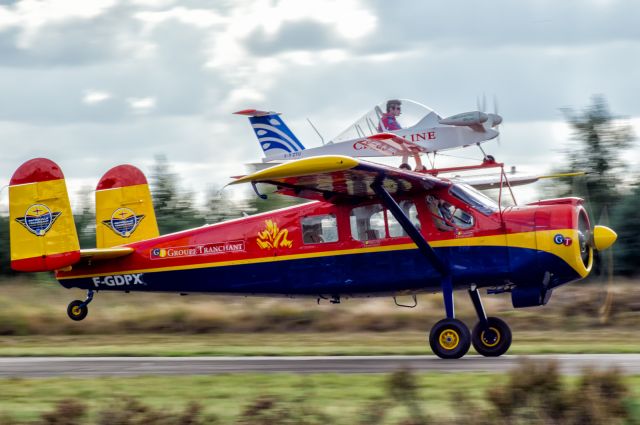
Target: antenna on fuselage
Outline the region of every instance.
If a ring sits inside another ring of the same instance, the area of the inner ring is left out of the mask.
[[[325,145],[325,142],[323,137],[321,134],[314,125],[308,117],[307,120],[308,122],[319,137],[321,139],[322,145]]]

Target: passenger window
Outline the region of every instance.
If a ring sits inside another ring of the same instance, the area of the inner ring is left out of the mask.
[[[377,204],[353,208],[350,215],[350,221],[352,237],[357,240],[364,241],[374,240],[384,238],[386,234],[385,228],[384,213],[382,206]]]
[[[338,241],[337,223],[336,216],[331,214],[306,217],[302,218],[301,223],[302,227],[303,241],[306,244],[310,244],[334,242]]]
[[[402,210],[416,228],[420,231],[420,223],[417,214],[417,209],[414,203],[410,201],[400,201],[399,205]],[[404,230],[400,224],[391,213],[387,210],[387,217],[389,232],[389,237],[403,237],[408,235]]]
[[[436,228],[441,231],[450,231],[456,228],[467,229],[473,227],[474,221],[473,216],[467,212],[461,209],[455,207],[449,203],[431,195],[426,196],[426,203]]]

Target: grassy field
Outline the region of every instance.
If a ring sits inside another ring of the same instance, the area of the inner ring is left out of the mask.
[[[66,317],[66,306],[69,301],[83,296],[82,291],[65,289],[44,274],[34,278],[0,282],[0,356],[23,355],[266,355],[303,355],[424,354],[430,352],[426,340],[429,327],[443,316],[442,300],[438,294],[420,296],[418,308],[412,309],[396,307],[391,299],[349,299],[338,305],[316,304],[315,300],[192,296],[182,297],[171,294],[98,293],[91,305],[88,318],[81,322],[73,322]],[[557,289],[547,307],[513,310],[508,295],[483,297],[488,314],[501,317],[511,325],[514,335],[511,353],[551,353],[610,352],[617,353],[640,352],[640,282],[622,282],[615,283],[613,309],[605,322],[598,311],[604,299],[603,285],[578,283]],[[456,301],[458,316],[472,327],[476,320],[470,301],[464,292],[459,292]]]
[[[43,412],[48,411],[55,402],[66,399],[79,399],[87,403],[91,415],[110,407],[116,409],[132,397],[155,408],[171,411],[182,410],[189,402],[199,402],[204,408],[204,413],[214,415],[224,423],[230,422],[255,399],[266,395],[287,401],[298,400],[304,402],[307,408],[341,419],[339,423],[351,423],[374,405],[388,400],[387,387],[388,375],[352,374],[348,375],[328,374],[295,375],[289,374],[230,374],[228,375],[206,376],[79,379],[61,378],[33,379],[0,379],[0,412],[21,420],[33,420]],[[460,397],[464,396],[466,400],[483,405],[486,392],[505,383],[507,376],[475,373],[446,374],[428,373],[417,375],[417,388],[422,407],[431,417],[447,417],[451,415]],[[632,392],[631,397],[637,399],[640,395],[640,376],[623,378]],[[398,403],[390,403],[390,418],[400,418],[406,415],[405,407]],[[566,378],[567,382],[577,378]]]
[[[308,355],[414,355],[431,354],[426,338],[426,334],[413,331],[342,333],[219,333],[207,335],[175,334],[144,334],[104,335],[8,336],[0,337],[0,356],[241,356],[259,356],[266,355],[285,356]],[[562,332],[533,331],[524,330],[515,334],[510,354],[583,353],[640,353],[640,339],[635,331],[615,331],[601,330]]]

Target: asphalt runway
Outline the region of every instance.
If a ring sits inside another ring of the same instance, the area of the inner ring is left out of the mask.
[[[640,374],[640,354],[568,354],[563,355],[509,356],[492,358],[470,355],[458,360],[444,360],[431,356],[385,356],[285,357],[76,357],[10,357],[0,358],[0,377],[43,377],[66,376],[81,377],[108,376],[173,375],[206,375],[228,373],[271,373],[278,372],[301,373],[387,373],[403,368],[419,371],[446,372],[503,372],[517,366],[523,358],[557,361],[562,374],[577,374],[586,368],[605,369],[616,368],[629,375]]]

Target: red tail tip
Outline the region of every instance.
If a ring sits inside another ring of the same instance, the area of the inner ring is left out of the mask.
[[[65,178],[59,166],[54,162],[45,158],[36,158],[28,161],[21,165],[14,173],[10,181],[10,185],[16,185],[63,179]]]
[[[114,167],[105,173],[97,185],[96,190],[101,190],[138,185],[147,184],[147,180],[144,174],[137,167],[126,164]]]

